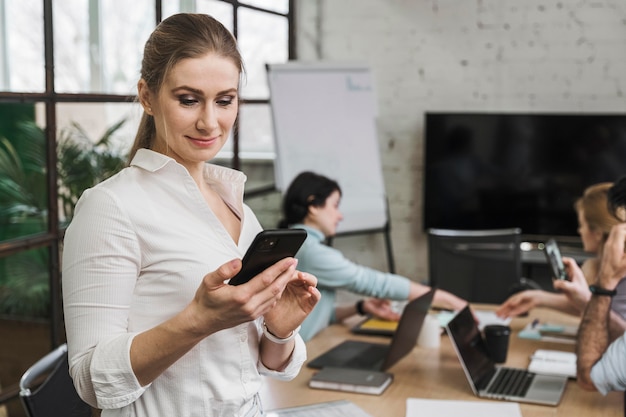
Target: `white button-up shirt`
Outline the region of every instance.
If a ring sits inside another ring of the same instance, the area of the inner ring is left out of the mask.
[[[259,346],[261,334],[261,319],[218,332],[206,338],[147,386],[140,386],[131,368],[129,349],[134,336],[163,322],[180,312],[192,299],[204,275],[233,258],[241,258],[257,233],[262,229],[254,214],[243,202],[245,175],[235,170],[207,164],[204,177],[242,220],[242,231],[237,245],[206,203],[193,179],[182,165],[159,153],[140,149],[128,168],[84,193],[76,206],[75,215],[65,235],[63,259],[63,295],[71,374],[82,398],[92,405],[104,409],[102,416],[238,416],[255,415],[262,374],[288,380],[295,377],[306,357],[305,347],[299,335],[289,365],[281,372],[269,371],[259,361]]]

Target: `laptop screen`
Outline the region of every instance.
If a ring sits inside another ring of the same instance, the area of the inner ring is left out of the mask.
[[[448,331],[461,357],[467,372],[477,389],[482,389],[496,369],[493,361],[489,358],[484,341],[469,306],[465,306],[448,324]]]

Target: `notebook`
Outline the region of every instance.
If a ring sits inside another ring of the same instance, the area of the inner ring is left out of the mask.
[[[408,303],[404,309],[397,327],[390,344],[385,344],[353,340],[346,340],[328,351],[308,362],[307,367],[319,369],[325,367],[338,367],[385,371],[405,356],[415,347],[422,325],[431,305],[435,289],[431,290]]]
[[[370,317],[365,320],[359,323],[352,328],[351,331],[356,334],[372,335],[381,336],[392,336],[398,326],[398,322],[394,321],[385,320],[374,317]]]
[[[478,397],[555,406],[560,402],[568,377],[536,374],[525,369],[500,366],[496,366],[487,354],[486,347],[469,306],[465,306],[448,324],[446,329],[474,394]]]

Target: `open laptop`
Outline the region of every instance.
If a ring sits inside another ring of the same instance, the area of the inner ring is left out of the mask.
[[[489,358],[484,341],[469,306],[465,306],[448,324],[446,329],[468,380],[473,391],[478,397],[555,406],[559,403],[567,382],[567,376],[552,376],[533,373],[521,368],[498,366]]]
[[[388,369],[405,356],[415,347],[422,325],[431,305],[435,289],[431,290],[408,303],[404,309],[397,327],[390,344],[385,344],[353,340],[346,340],[328,351],[308,362],[307,366],[311,368],[336,367],[384,371]]]

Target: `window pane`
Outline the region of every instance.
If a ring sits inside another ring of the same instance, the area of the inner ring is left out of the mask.
[[[75,204],[84,189],[91,187],[114,174],[126,165],[128,152],[132,145],[141,114],[141,107],[136,103],[71,103],[67,104],[58,104],[57,111],[58,138],[57,149],[58,153],[59,209],[60,222],[62,226],[71,220]]]
[[[246,68],[246,81],[242,88],[242,97],[250,99],[254,98],[261,99],[269,99],[269,89],[267,85],[267,77],[265,65],[269,63],[282,63],[288,61],[288,22],[286,18],[243,8],[240,8],[238,18],[239,29],[238,36],[239,46],[242,52]]]
[[[44,45],[42,0],[4,0],[4,9],[0,8],[0,91],[41,92],[45,90]]]
[[[232,33],[233,29],[233,9],[232,5],[221,1],[213,0],[207,0],[187,1],[181,0],[177,2],[171,1],[163,2],[162,11],[163,19],[174,14],[181,12],[194,12],[208,14],[210,15],[219,21]]]
[[[53,3],[55,71],[55,91],[73,93],[80,92],[96,93],[133,94],[139,75],[140,65],[144,44],[155,25],[154,4],[152,0],[138,0],[131,2],[124,0],[109,0],[100,2],[100,8],[90,9],[89,3],[82,0],[67,0]]]
[[[271,117],[271,110],[269,104],[248,104],[241,106],[240,110],[239,141],[241,158],[266,159],[274,159],[274,154],[273,131]]]
[[[289,4],[288,0],[272,0],[271,2],[266,0],[240,0],[241,3],[251,5],[273,11],[286,14],[289,10]]]
[[[0,258],[0,315],[6,315],[31,318],[36,317],[49,317],[50,307],[49,284],[49,251],[46,247],[26,251],[4,258]]]
[[[102,92],[117,94],[135,94],[137,82],[140,77],[141,60],[144,46],[150,34],[154,30],[156,22],[154,0],[135,0],[131,1],[123,0],[101,0],[102,9],[101,26],[102,46],[101,55],[103,59],[102,72]]]
[[[43,232],[47,230],[47,186],[46,152],[44,131],[35,124],[35,104],[0,103],[0,137],[4,139],[0,143],[0,241]]]

